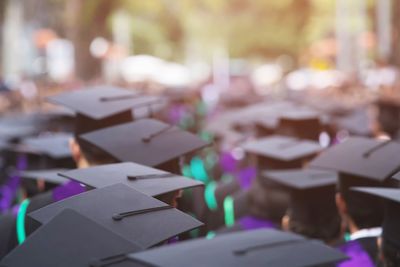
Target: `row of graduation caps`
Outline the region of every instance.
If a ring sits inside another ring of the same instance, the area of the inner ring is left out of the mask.
[[[298,236],[274,231],[264,231],[235,234],[209,241],[192,241],[175,246],[161,248],[127,256],[120,256],[130,252],[139,251],[148,248],[182,232],[198,227],[201,223],[190,217],[149,196],[199,185],[199,182],[140,165],[157,166],[164,162],[208,145],[195,136],[151,119],[145,119],[83,134],[80,137],[106,151],[121,162],[137,162],[100,166],[86,169],[63,172],[62,176],[70,178],[96,189],[45,207],[31,214],[33,218],[45,224],[21,246],[8,255],[2,263],[6,266],[18,266],[37,260],[37,264],[31,265],[51,266],[65,262],[65,266],[87,266],[88,259],[103,258],[93,266],[101,266],[105,263],[124,260],[133,261],[131,266],[139,266],[145,262],[157,266],[182,266],[190,262],[202,263],[212,266],[219,266],[223,264],[242,265],[247,262],[263,265],[269,262],[275,266],[294,266],[301,261],[303,266],[344,260],[343,255],[318,243],[304,240],[297,242]],[[380,142],[362,138],[354,138],[343,144],[330,149],[317,158],[311,166],[326,168],[371,179],[380,180],[388,178],[399,167],[397,162],[383,160],[394,156],[399,150],[399,144],[392,142]],[[111,109],[101,107],[102,110],[113,110],[112,113],[131,108],[133,99],[138,99],[125,92],[106,89],[115,93],[99,95],[99,90],[85,92],[93,102],[88,104],[83,96],[68,98],[68,94],[58,98],[61,103],[67,99],[68,106],[78,111],[77,120],[83,116],[84,126],[90,125],[87,120],[94,119],[100,121],[111,114],[87,114],[87,107],[93,111],[106,102],[112,105]],[[309,141],[301,141],[292,138],[270,137],[245,146],[248,152],[285,161],[291,161],[320,151],[320,147]],[[313,179],[312,175],[290,181],[283,178],[281,182],[293,188],[302,189],[316,188],[337,181],[330,176],[325,179]],[[42,142],[27,142],[33,147],[46,153],[55,148],[66,151],[64,146],[48,145],[55,140],[40,138]],[[292,253],[290,258],[285,252],[296,247],[300,249],[324,252],[313,258],[310,253]],[[117,249],[108,251],[106,244],[115,238],[119,246],[109,246]],[[272,253],[270,257],[263,257],[252,250]],[[53,244],[62,243],[67,250],[62,251]],[[77,249],[75,257],[67,257],[63,253],[75,255],[69,248]],[[92,246],[79,241],[86,236],[85,241],[94,241]],[[50,251],[54,251],[55,258],[43,256]],[[125,218],[139,221],[123,224]],[[64,155],[59,151],[52,155],[57,157]],[[203,253],[216,256],[205,259]],[[232,240],[239,240],[237,248]],[[225,242],[229,242],[230,246],[220,246]],[[109,236],[103,240],[102,233]],[[100,232],[93,234],[89,229]],[[204,247],[195,250],[190,247]],[[347,157],[342,157],[344,149]],[[370,164],[378,160],[380,164]],[[143,153],[131,153],[139,150]],[[119,233],[111,238],[111,234]],[[74,239],[73,232],[77,233]]]

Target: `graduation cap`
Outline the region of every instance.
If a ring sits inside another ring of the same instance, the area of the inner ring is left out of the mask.
[[[227,234],[220,235],[210,240],[205,239],[201,239],[180,243],[173,246],[158,248],[128,255],[128,261],[132,261],[132,265],[126,264],[126,266],[136,266],[141,263],[145,266],[175,267],[188,266],[255,266],[319,266],[337,263],[347,258],[344,254],[334,249],[323,244],[322,242],[309,240],[295,234],[273,230],[266,230],[258,230]]]
[[[284,135],[292,136],[297,137],[303,139],[318,140],[319,135],[322,127],[321,126],[320,117],[318,113],[314,111],[308,110],[297,110],[293,111],[287,112],[280,117],[279,124],[277,128],[277,133]]]
[[[354,135],[363,136],[371,136],[373,131],[371,125],[371,121],[368,115],[368,111],[365,109],[358,109],[345,116],[334,119],[333,120],[333,124],[340,130],[347,130],[350,134]]]
[[[310,167],[327,169],[339,172],[339,178],[338,189],[347,206],[347,211],[357,225],[362,225],[361,228],[370,228],[380,226],[383,219],[383,203],[375,198],[368,195],[357,192],[351,191],[351,187],[360,186],[376,187],[391,186],[392,180],[388,178],[392,176],[400,167],[400,161],[398,158],[398,151],[400,151],[400,144],[392,141],[383,141],[360,137],[351,137],[344,142],[330,148],[315,159],[310,163]]]
[[[269,167],[284,168],[292,167],[291,168],[301,167],[303,160],[310,158],[322,150],[322,148],[319,143],[308,140],[301,140],[296,138],[276,135],[269,137],[253,141],[252,141],[244,145],[244,150],[248,153],[257,155],[261,165],[265,164]]]
[[[22,178],[34,180],[43,180],[46,182],[56,184],[60,184],[64,183],[68,181],[69,180],[65,178],[58,175],[58,174],[62,172],[69,171],[66,169],[49,169],[45,170],[35,170],[23,171],[18,174],[22,177]]]
[[[154,167],[166,163],[186,154],[193,152],[208,145],[209,144],[193,134],[182,130],[178,128],[153,119],[142,119],[137,121],[111,127],[80,135],[79,138],[99,148],[113,157],[120,161],[133,162]]]
[[[9,141],[17,141],[20,139],[34,134],[37,133],[37,129],[33,126],[29,125],[17,125],[11,124],[4,122],[0,122],[0,137],[2,140]]]
[[[368,187],[353,187],[352,190],[374,196],[378,197],[385,200],[385,207],[386,207],[384,220],[382,225],[383,231],[382,235],[385,242],[388,242],[394,245],[398,248],[400,248],[400,231],[399,227],[400,223],[400,189],[396,188],[390,188]]]
[[[292,221],[300,222],[308,226],[314,230],[308,234],[308,237],[322,239],[326,241],[336,238],[338,236],[330,236],[330,231],[317,231],[322,227],[327,229],[327,223],[336,220],[338,224],[337,229],[340,229],[340,218],[338,214],[335,202],[336,186],[338,176],[336,172],[308,169],[302,169],[298,170],[268,171],[263,173],[263,177],[280,185],[289,190],[291,197],[288,208],[288,213]]]
[[[295,170],[287,170],[265,171],[262,175],[265,179],[273,181],[291,189],[298,190],[309,190],[318,189],[322,187],[329,186],[335,186],[337,182],[338,176],[337,172],[321,170],[313,169],[297,169]]]
[[[257,132],[257,136],[262,137],[273,134],[278,126],[279,124],[279,117],[277,116],[273,116],[269,115],[271,116],[263,116],[257,119],[256,118],[255,125]]]
[[[78,134],[84,133],[118,124],[125,123],[133,120],[132,109],[151,105],[160,101],[160,98],[155,96],[146,96],[138,92],[131,91],[120,88],[108,86],[98,86],[92,88],[64,93],[54,96],[48,98],[48,101],[57,104],[62,105],[76,111],[76,125],[75,132]]]
[[[400,168],[400,159],[398,156],[400,149],[400,143],[392,141],[384,141],[361,137],[351,137],[342,143],[334,146],[322,153],[312,161],[310,162],[310,166],[313,167],[327,169],[340,172],[342,174],[364,178],[376,182],[382,182],[398,171]]]
[[[72,209],[94,220],[110,231],[136,243],[145,248],[153,246],[180,234],[198,227],[202,226],[202,223],[190,216],[156,199],[143,194],[123,184],[117,184],[106,187],[86,192],[60,201],[29,214],[30,217],[42,223],[47,223],[54,217],[63,210],[67,208]]]
[[[398,181],[400,181],[400,172],[397,172],[392,178]]]
[[[118,183],[122,183],[140,192],[150,196],[156,196],[182,189],[190,188],[203,185],[203,183],[198,181],[163,171],[131,162],[125,162],[116,164],[102,165],[88,168],[72,170],[64,172],[60,172],[60,175],[69,179],[74,180],[93,188],[101,188]]]
[[[104,257],[117,254],[135,252],[143,249],[139,244],[129,241],[81,214],[73,210],[65,209],[45,225],[40,228],[23,243],[11,252],[0,262],[0,266],[14,267],[25,266],[57,266],[61,267],[78,266],[89,266],[90,262],[95,258]]]
[[[70,140],[72,137],[72,135],[67,133],[55,133],[36,137],[31,137],[23,139],[20,145],[18,145],[11,149],[17,152],[22,152],[35,154],[40,155],[44,155],[56,160],[62,159],[71,158],[71,153],[69,145]]]

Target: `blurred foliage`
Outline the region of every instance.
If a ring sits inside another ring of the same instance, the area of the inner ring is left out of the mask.
[[[96,66],[88,54],[88,46],[95,37],[101,36],[111,40],[113,36],[112,31],[114,17],[122,10],[129,15],[130,30],[129,35],[132,44],[130,52],[136,54],[150,54],[168,59],[181,60],[196,57],[203,60],[210,61],[216,51],[228,52],[231,58],[245,57],[262,59],[275,57],[284,54],[292,55],[296,58],[304,52],[311,43],[334,33],[336,1],[331,0],[179,0],[60,0],[30,0],[30,4],[39,3],[52,3],[48,6],[58,5],[57,13],[48,10],[41,16],[54,16],[57,25],[45,25],[55,29],[63,36],[74,41],[79,52],[78,58],[83,59],[80,72],[89,71],[88,76],[93,76],[95,69],[89,66]],[[372,6],[375,0],[368,0],[368,5]],[[63,24],[64,28],[60,30],[59,24]]]
[[[149,0],[143,1],[121,0],[110,1],[94,0],[86,0],[79,3],[79,27],[98,31],[98,35],[106,35],[110,31],[113,14],[118,10],[123,9],[131,15],[131,36],[135,54],[147,53],[166,58],[183,59],[187,53],[196,54],[206,59],[212,57],[212,52],[219,48],[227,49],[231,57],[268,57],[283,54],[297,55],[309,42],[318,38],[331,31],[334,12],[334,0],[272,0],[268,1],[260,0],[178,0],[174,1],[164,0]],[[105,24],[98,20],[106,20]],[[109,29],[102,29],[103,25]]]
[[[133,32],[132,36],[137,52],[145,52],[157,55],[159,51],[176,51],[175,47],[183,49],[193,48],[200,54],[206,56],[217,47],[228,48],[231,57],[257,56],[269,56],[283,53],[296,54],[304,44],[304,38],[299,38],[305,29],[312,10],[312,6],[310,0],[277,0],[273,1],[221,0],[183,0],[177,1],[155,0],[140,1],[120,0],[120,5],[128,10],[132,16],[132,26]],[[158,49],[160,43],[173,46],[174,49]],[[164,57],[169,55],[159,55]],[[174,57],[179,55],[170,55]]]

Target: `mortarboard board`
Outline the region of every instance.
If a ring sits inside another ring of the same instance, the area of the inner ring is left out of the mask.
[[[271,180],[288,188],[296,190],[310,190],[316,188],[320,188],[326,186],[332,186],[336,185],[338,177],[337,173],[332,171],[328,171],[312,169],[298,169],[294,170],[285,170],[267,171],[263,172],[263,177],[268,180]]]
[[[26,152],[40,155],[44,155],[56,160],[61,159],[71,158],[71,153],[69,145],[69,142],[73,135],[66,133],[56,133],[52,134],[36,137],[32,137],[26,138],[21,141],[21,144],[11,149],[18,152]]]
[[[94,220],[111,231],[135,242],[145,248],[153,246],[189,230],[202,226],[202,223],[190,216],[156,199],[143,194],[123,184],[116,184],[107,187],[86,192],[60,201],[29,214],[29,216],[38,221],[45,224],[63,210],[67,208],[72,209]]]
[[[24,125],[17,125],[9,124],[4,122],[0,122],[0,138],[4,140],[8,140],[11,141],[20,139],[34,134],[38,132],[37,131],[34,126]]]
[[[209,144],[197,136],[188,132],[181,130],[178,128],[153,119],[142,119],[137,121],[110,127],[85,134],[79,136],[79,138],[101,149],[120,161],[128,161],[150,166],[157,166],[204,147]]]
[[[368,115],[368,111],[365,109],[358,109],[345,116],[334,119],[333,118],[333,123],[339,131],[340,130],[346,130],[351,134],[361,136],[371,136],[372,134],[372,128],[371,121]]]
[[[368,187],[353,187],[352,190],[374,196],[378,197],[385,200],[386,211],[382,227],[383,231],[382,235],[385,242],[389,242],[393,244],[398,248],[400,248],[400,231],[399,227],[400,223],[400,189],[396,188],[390,188]]]
[[[127,90],[120,88],[108,86],[98,86],[92,88],[64,93],[54,96],[48,98],[48,101],[57,104],[65,106],[77,112],[75,132],[79,134],[118,124],[125,123],[133,120],[132,111],[133,108],[138,107],[148,106],[159,101],[160,97],[150,96],[146,96],[137,92]]]
[[[308,140],[302,140],[295,138],[275,135],[270,137],[265,138],[249,142],[244,145],[244,150],[248,153],[257,155],[261,159],[263,158],[268,160],[277,162],[281,164],[283,163],[285,164],[298,161],[309,158],[321,151],[322,147],[316,142]]]
[[[88,266],[91,261],[96,258],[123,253],[135,252],[143,249],[139,244],[129,241],[105,228],[94,221],[72,210],[66,209],[32,235],[21,245],[16,248],[10,253],[0,262],[0,266],[14,267],[23,266],[69,266]]]
[[[74,180],[93,188],[101,188],[118,183],[122,183],[140,192],[150,196],[156,196],[174,191],[203,185],[203,183],[198,181],[163,171],[139,164],[128,162],[123,163],[103,165],[81,169],[72,170],[64,172],[60,172],[60,175],[69,179]]]
[[[58,175],[59,173],[67,171],[67,169],[49,169],[45,170],[35,170],[23,171],[18,174],[23,178],[28,179],[39,180],[43,180],[50,183],[56,184],[60,184],[64,183],[68,181],[69,180],[65,178]]]
[[[262,230],[258,230],[227,234],[220,235],[210,240],[204,239],[200,239],[181,243],[173,246],[158,248],[142,252],[129,254],[128,257],[134,264],[143,263],[143,266],[177,267],[184,266],[273,266],[289,267],[294,266],[325,266],[329,264],[337,263],[347,258],[344,254],[334,249],[323,244],[322,242],[309,240],[295,234],[273,230]]]
[[[400,143],[392,141],[383,141],[360,137],[351,137],[343,143],[334,146],[322,153],[310,163],[310,167],[328,169],[345,174],[369,179],[378,182],[382,182],[388,178],[400,169],[400,158],[397,157],[400,150]]]

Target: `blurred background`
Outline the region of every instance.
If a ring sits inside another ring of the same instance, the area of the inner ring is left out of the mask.
[[[221,89],[229,88],[229,77],[250,73],[257,86],[272,85],[294,70],[304,70],[290,78],[289,84],[299,89],[310,82],[303,71],[321,72],[314,82],[315,87],[327,87],[340,74],[331,72],[338,69],[344,76],[362,80],[369,87],[375,87],[380,83],[389,82],[393,79],[388,72],[385,81],[378,81],[372,77],[365,79],[373,69],[385,66],[397,66],[400,62],[398,37],[400,25],[398,13],[400,9],[398,1],[386,0],[247,0],[149,0],[143,1],[121,0],[29,0],[3,0],[0,4],[1,48],[1,68],[2,78],[8,87],[15,88],[26,79],[59,84],[95,81],[132,83],[144,79],[179,85],[194,85],[211,79]],[[170,76],[155,69],[169,63]]]
[[[55,107],[44,103],[47,96],[102,84],[109,84],[150,94],[166,96],[167,101],[157,108],[149,107],[138,117],[135,111],[135,118],[150,116],[170,123],[197,134],[206,141],[214,141],[215,146],[192,158],[188,157],[182,166],[182,173],[205,183],[205,202],[212,213],[218,209],[212,197],[218,182],[238,177],[249,180],[255,179],[257,170],[252,161],[248,164],[244,150],[239,146],[247,141],[275,134],[279,134],[317,141],[323,148],[338,143],[353,135],[400,140],[400,1],[390,0],[27,0],[1,0],[0,5],[0,115],[18,115],[0,119],[0,131],[13,123],[19,126],[12,133],[17,132],[30,121],[24,116],[42,111],[54,111]],[[223,213],[218,213],[218,223],[208,223],[209,230],[215,230],[224,223]],[[297,121],[311,121],[312,127],[297,124]],[[285,125],[284,116],[289,117],[290,126]]]
[[[259,96],[285,97],[291,94],[305,91],[323,95],[351,97],[350,104],[358,100],[385,96],[396,97],[400,59],[399,29],[400,2],[389,0],[247,0],[148,0],[144,1],[122,0],[29,0],[2,0],[0,4],[1,48],[0,89],[8,96],[0,98],[0,110],[18,110],[27,111],[41,106],[43,98],[60,90],[74,89],[89,85],[107,83],[154,92],[162,92],[171,89],[178,93],[196,92],[208,107],[215,107],[224,99],[233,103],[257,101]]]

